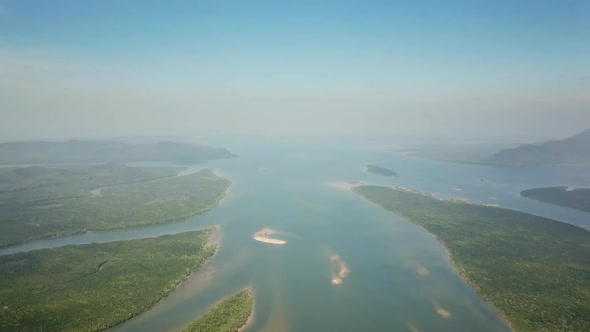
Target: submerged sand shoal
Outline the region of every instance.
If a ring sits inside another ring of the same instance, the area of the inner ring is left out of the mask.
[[[333,253],[330,257],[330,261],[332,265],[332,271],[331,284],[335,285],[339,285],[343,283],[344,279],[349,275],[350,270],[346,264],[341,257]]]

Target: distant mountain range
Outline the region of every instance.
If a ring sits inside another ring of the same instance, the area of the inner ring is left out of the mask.
[[[115,162],[137,162],[166,161],[184,164],[200,162],[208,160],[235,157],[235,155],[224,149],[195,144],[168,142],[161,142],[153,144],[134,144],[118,142],[96,141],[69,141],[61,142],[29,141],[27,142],[12,142],[0,144],[0,164],[40,164],[63,163],[92,163]]]
[[[528,166],[545,165],[568,164],[590,164],[590,129],[586,129],[577,135],[560,140],[550,141],[536,145],[523,145],[515,148],[503,150],[494,154],[483,162],[491,164],[507,166]]]

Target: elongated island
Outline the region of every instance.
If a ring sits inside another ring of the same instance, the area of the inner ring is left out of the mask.
[[[423,227],[438,238],[448,250],[458,271],[477,291],[483,298],[488,300],[499,309],[515,331],[529,332],[548,331],[590,331],[590,231],[553,220],[507,209],[473,204],[457,201],[443,201],[422,193],[379,186],[358,186],[351,189],[357,194]]]

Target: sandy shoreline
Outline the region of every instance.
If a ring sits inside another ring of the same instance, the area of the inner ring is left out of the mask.
[[[353,181],[349,182],[344,182],[330,183],[329,186],[337,188],[343,190],[348,191],[352,191],[353,189],[354,188],[359,186],[368,185],[368,183],[360,181]]]
[[[211,247],[211,246],[215,247],[215,251],[210,257],[206,258],[203,262],[177,283],[172,292],[185,283],[188,279],[196,276],[197,274],[206,273],[206,269],[205,268],[212,260],[217,254],[219,250],[219,247],[221,242],[220,238],[214,238],[214,236],[218,234],[221,227],[218,225],[213,225],[205,229],[212,230],[207,241],[202,247]]]
[[[249,291],[252,298],[252,308],[245,324],[238,328],[238,332],[243,332],[254,322],[255,312],[255,301],[253,288],[254,287],[250,286],[246,289]]]
[[[190,279],[195,278],[206,273],[206,268],[217,253],[219,248],[218,245],[218,241],[212,239],[214,233],[216,233],[219,229],[219,225],[214,225],[212,226],[201,230],[210,229],[211,231],[210,237],[204,246],[215,246],[215,250],[213,254],[205,259],[198,265],[189,271],[189,273],[183,276],[175,283],[174,287],[164,294],[148,308],[135,314],[131,317],[120,322],[106,329],[109,330],[123,326],[130,323],[130,322],[138,317],[146,314],[164,301],[172,294],[176,292],[187,283]]]
[[[217,168],[215,169],[213,169],[212,173],[217,177],[229,181],[229,184],[224,191],[222,196],[217,200],[214,206],[216,206],[220,205],[223,201],[225,201],[229,193],[233,186],[233,182],[228,178],[223,176],[218,170]]]
[[[467,198],[457,197],[451,197],[445,200],[447,201],[457,203],[469,203],[469,200]]]
[[[223,196],[216,202],[216,206],[221,205],[221,202],[222,204],[224,200],[225,201],[229,193],[233,186],[233,184],[231,181],[230,183],[226,188],[224,191]]]
[[[167,223],[173,221],[185,219],[189,217],[195,216],[201,214],[210,210],[218,206],[225,200],[228,195],[231,188],[232,188],[233,184],[229,179],[219,176],[216,172],[216,170],[213,170],[214,175],[217,176],[222,179],[229,181],[229,185],[224,190],[223,194],[216,198],[212,203],[189,215],[188,216],[172,220],[163,221],[155,224],[160,224]]]
[[[218,250],[221,243],[221,235],[220,230],[221,232],[221,227],[219,224],[215,224],[210,226],[209,225],[208,229],[211,229],[211,234],[206,244],[205,242],[205,247],[211,246],[215,246],[217,248],[214,254],[211,258],[216,255]]]
[[[491,305],[495,310],[501,320],[513,331],[515,331],[512,325],[507,317],[492,301],[482,294],[478,288],[472,283],[462,271],[460,267],[453,259],[453,257],[449,249],[443,241],[436,235],[430,232],[420,224],[414,222],[403,216],[400,216],[409,222],[411,222],[419,227],[424,231],[429,234],[433,235],[436,240],[446,253],[447,258],[449,263],[454,269],[462,280],[468,284],[472,289],[474,289],[479,297]],[[423,193],[414,189],[409,190],[405,188],[393,188],[395,189],[433,197],[427,193]],[[388,209],[377,203],[373,203],[375,204],[387,210]],[[466,204],[480,205],[482,204],[467,203]]]
[[[276,239],[270,237],[268,237],[274,235],[272,234],[277,234],[278,232],[269,228],[264,228],[254,234],[253,237],[254,240],[265,243],[279,245],[283,245],[287,243],[288,242],[284,240]]]
[[[456,264],[450,251],[444,242],[435,235],[427,231],[423,226],[416,224],[430,234],[432,234],[440,245],[444,248],[448,261],[463,281],[467,283],[470,287],[474,289],[479,297],[492,306],[502,321],[505,322],[512,331],[515,331],[512,325],[506,315],[490,300],[486,296],[482,295],[480,291],[467,277],[460,269],[458,264]]]

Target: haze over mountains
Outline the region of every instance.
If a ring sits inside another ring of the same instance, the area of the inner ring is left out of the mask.
[[[77,141],[55,142],[30,141],[28,142],[13,142],[0,144],[0,164],[30,164],[53,163],[136,162],[165,161],[180,163],[192,163],[213,159],[236,157],[226,149],[194,144],[170,142],[161,142],[154,144],[132,144],[119,142]]]
[[[487,163],[506,166],[528,166],[545,165],[568,164],[590,164],[590,129],[586,129],[578,134],[561,140],[550,141],[540,144],[529,144],[510,149],[503,150],[493,155],[485,161]]]

